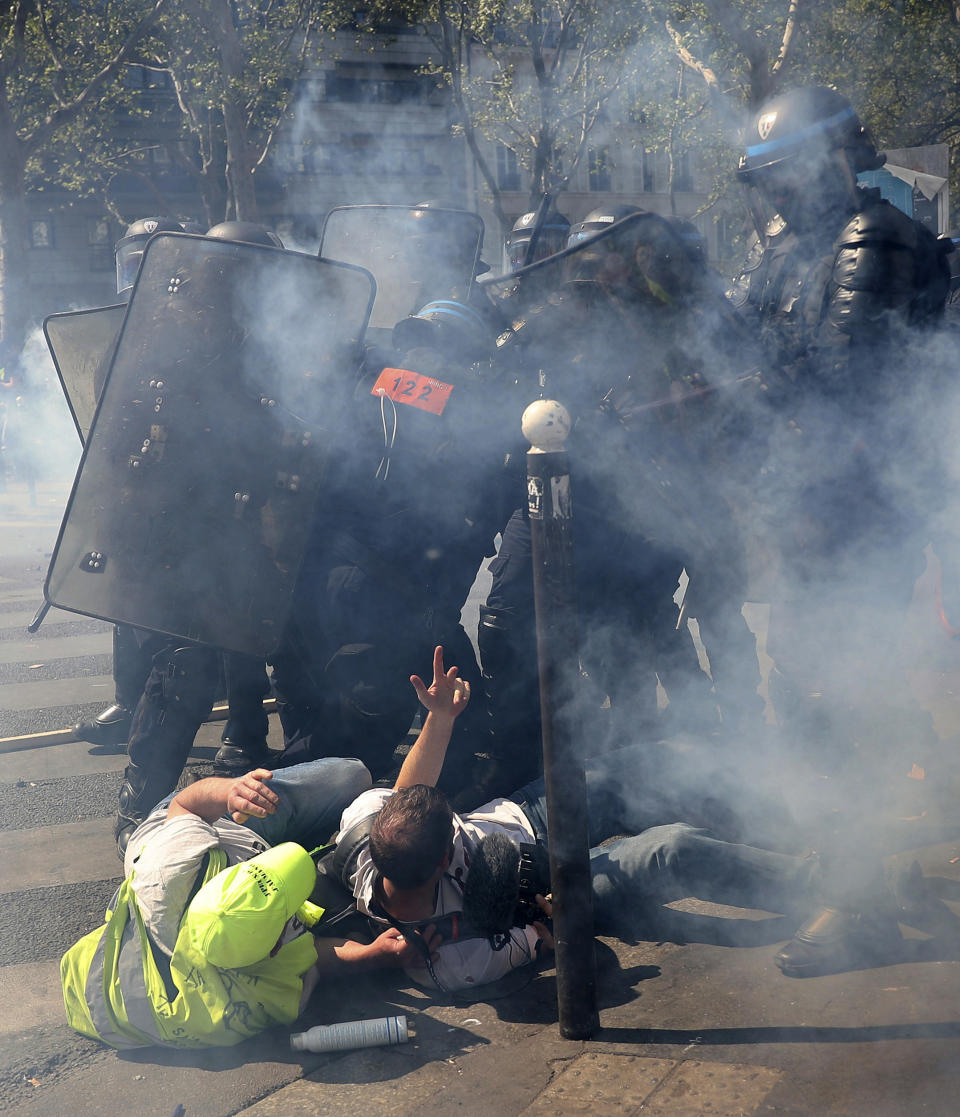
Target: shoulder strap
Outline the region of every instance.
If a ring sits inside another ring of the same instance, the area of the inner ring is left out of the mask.
[[[329,870],[345,887],[352,887],[352,876],[361,851],[368,843],[370,834],[376,815],[372,814],[357,822],[340,835],[330,857]]]

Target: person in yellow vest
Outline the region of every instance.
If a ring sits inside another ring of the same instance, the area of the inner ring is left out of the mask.
[[[310,901],[318,876],[309,849],[322,845],[337,828],[342,810],[372,785],[369,772],[358,759],[324,758],[272,772],[261,767],[237,778],[205,778],[162,800],[131,836],[125,855],[125,876],[101,927],[81,939],[62,957],[60,971],[68,1024],[77,1031],[119,1049],[155,1045],[183,1048],[235,1045],[269,1027],[293,1024],[319,980],[345,967],[416,966],[421,955],[392,927],[367,944],[311,934],[323,911]],[[445,672],[428,688],[416,675],[411,680],[428,712],[419,739],[445,743],[470,694],[454,668]]]

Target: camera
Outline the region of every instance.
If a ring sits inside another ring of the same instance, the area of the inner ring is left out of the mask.
[[[519,848],[518,885],[518,893],[511,926],[522,928],[534,922],[544,922],[548,917],[535,899],[537,895],[545,896],[550,892],[549,863],[546,849],[541,845],[530,843],[521,843]]]

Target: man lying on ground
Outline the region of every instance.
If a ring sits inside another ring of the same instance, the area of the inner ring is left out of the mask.
[[[400,928],[420,952],[419,965],[407,968],[412,979],[445,992],[482,986],[533,960],[547,934],[544,924],[498,927],[499,934],[474,935],[477,925],[496,926],[517,895],[520,844],[548,845],[545,787],[542,777],[506,798],[497,798],[462,816],[454,813],[436,783],[443,764],[455,703],[448,695],[463,685],[443,667],[442,648],[434,650],[434,683],[428,690],[418,678],[411,679],[423,704],[441,702],[450,711],[437,722],[439,732],[421,735],[404,760],[394,788],[374,788],[361,794],[343,813],[338,839],[355,848],[343,875],[359,909],[376,925]],[[821,906],[824,873],[817,856],[799,857],[715,838],[707,830],[682,822],[651,826],[650,797],[642,795],[623,774],[644,771],[647,752],[640,745],[592,758],[586,775],[595,925],[598,933],[635,935],[650,907],[692,896],[720,903],[799,916]],[[808,944],[801,933],[776,959],[788,976],[808,976],[861,965],[886,954],[900,937],[890,894],[873,882],[848,890],[849,910],[836,920],[837,934]],[[448,917],[467,908],[472,914],[464,936],[450,938]],[[504,837],[517,849],[512,877],[503,863]],[[484,880],[470,886],[479,866]],[[491,911],[491,921],[482,919],[484,903]]]
[[[162,800],[131,836],[125,853],[125,880],[111,904],[105,924],[73,946],[60,961],[67,1020],[76,1030],[120,1049],[155,1044],[177,1047],[234,1045],[272,1025],[293,1023],[319,981],[354,967],[417,965],[419,952],[391,927],[367,943],[313,936],[310,929],[321,911],[310,902],[316,883],[316,865],[307,851],[326,843],[343,809],[372,784],[369,772],[358,759],[326,758],[277,770],[257,769],[238,778],[205,778]],[[454,719],[467,703],[466,689],[454,670],[429,690],[417,679],[428,712],[420,735],[429,751],[445,749]]]

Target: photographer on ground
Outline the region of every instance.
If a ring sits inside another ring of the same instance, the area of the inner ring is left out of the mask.
[[[457,668],[444,669],[442,647],[434,653],[434,680],[429,688],[415,675],[410,679],[429,715],[425,728],[405,759],[393,789],[375,788],[361,794],[343,813],[339,840],[353,851],[342,876],[361,911],[377,923],[397,928],[418,951],[417,965],[405,965],[411,978],[446,993],[488,983],[533,960],[542,946],[552,945],[547,927],[530,912],[517,920],[516,900],[533,900],[549,915],[546,878],[526,888],[529,873],[521,859],[521,846],[530,844],[545,850],[548,837],[544,780],[535,781],[507,798],[497,798],[466,815],[456,815],[436,785],[455,718],[469,701],[469,684],[457,677]],[[818,901],[824,872],[816,855],[798,857],[722,840],[687,822],[669,822],[670,800],[645,792],[638,775],[646,752],[639,746],[612,752],[586,774],[596,932],[634,935],[651,907],[690,897],[801,916]],[[833,941],[818,945],[816,963],[804,975],[851,968],[887,953],[900,936],[891,908],[892,898],[882,887],[870,884],[857,897],[861,918]],[[505,839],[515,848],[512,859],[505,855]]]

